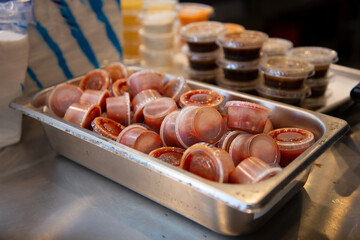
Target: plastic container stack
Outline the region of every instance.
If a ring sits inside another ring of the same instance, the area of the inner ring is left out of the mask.
[[[216,81],[219,86],[229,89],[244,92],[256,94],[256,87],[259,81],[259,72],[258,68],[260,57],[260,51],[264,42],[266,41],[268,37],[265,33],[259,31],[246,30],[242,31],[228,31],[224,32],[218,36],[217,41],[218,45],[222,48],[223,52],[222,56],[217,61],[218,66],[222,69],[222,73],[218,77]]]
[[[308,62],[296,58],[292,58],[285,56],[273,56],[271,57],[266,57],[261,59],[259,66],[259,68],[262,72],[262,78],[256,89],[259,95],[266,98],[290,104],[299,106],[301,101],[312,93],[306,83],[308,77],[314,73],[314,65]]]
[[[176,18],[176,12],[171,10],[164,10],[160,11],[146,11],[141,15],[140,19],[142,28],[138,31],[142,42],[140,46],[140,53],[143,60],[141,65],[154,69],[161,71],[170,71],[173,65],[174,49],[174,38],[175,34],[174,29],[174,22]]]
[[[303,60],[313,64],[315,69],[314,75],[310,78],[306,80],[306,84],[311,88],[311,94],[307,97],[302,100],[301,106],[308,109],[315,110],[325,106],[327,98],[331,93],[327,89],[329,83],[333,77],[333,73],[329,70],[331,63],[335,63],[338,59],[337,52],[331,49],[326,48],[322,47],[299,47],[291,49],[287,52],[287,56]]]
[[[138,32],[141,26],[138,16],[142,13],[143,7],[143,0],[121,0],[122,20],[122,42],[124,57],[124,63],[129,65],[138,64],[140,60],[139,47],[141,43],[140,37]]]
[[[212,83],[216,84],[216,79],[219,73],[219,69],[216,62],[220,54],[220,49],[216,42],[217,36],[221,33],[225,31],[225,27],[223,23],[212,21],[205,21],[199,22],[191,23],[181,28],[180,33],[181,37],[186,41],[186,45],[182,46],[182,51],[187,57],[189,65],[186,71],[189,78],[203,82]]]

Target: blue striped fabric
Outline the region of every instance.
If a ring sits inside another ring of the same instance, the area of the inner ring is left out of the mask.
[[[123,53],[120,40],[121,32],[121,15],[120,0],[84,0],[80,1],[62,0],[33,0],[35,25],[29,25],[29,38],[30,44],[29,65],[26,79],[24,85],[25,93],[36,89],[47,87],[83,74],[95,68],[103,67],[112,62],[118,61],[122,61]]]

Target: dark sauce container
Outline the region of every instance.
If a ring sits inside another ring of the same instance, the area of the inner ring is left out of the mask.
[[[202,22],[196,22],[188,24],[184,26],[180,29],[180,33],[181,37],[185,40],[191,52],[197,52],[201,53],[206,52],[211,52],[217,50],[219,47],[216,42],[217,36],[226,29],[222,23],[213,21],[204,21]]]
[[[264,33],[259,31],[245,30],[246,31],[228,32],[224,32],[219,35],[217,39],[218,45],[222,47],[226,59],[230,60],[239,61],[249,61],[257,59],[260,57],[260,51],[264,42],[268,37],[268,35]]]
[[[218,66],[222,68],[224,75],[225,78],[229,80],[238,81],[245,81],[243,82],[252,81],[258,78],[259,76],[259,72],[258,67],[259,61],[257,58],[256,60],[243,62],[235,61],[228,60],[224,58],[220,58],[217,62]]]

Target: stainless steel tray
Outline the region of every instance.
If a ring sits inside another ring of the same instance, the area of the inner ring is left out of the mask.
[[[158,203],[163,205],[204,226],[217,232],[228,235],[238,235],[253,232],[261,226],[287,201],[302,188],[308,177],[313,161],[345,133],[349,128],[346,121],[318,113],[264,99],[254,96],[225,90],[214,86],[188,80],[191,88],[204,88],[213,90],[222,94],[226,100],[235,99],[246,100],[262,104],[272,109],[274,114],[272,120],[276,127],[299,127],[311,130],[315,135],[317,140],[314,145],[297,158],[278,175],[266,181],[251,185],[222,184],[209,181],[118,143],[67,122],[62,119],[43,112],[40,106],[44,101],[46,94],[51,88],[14,100],[9,106],[41,122],[44,128],[51,145],[56,152]]]

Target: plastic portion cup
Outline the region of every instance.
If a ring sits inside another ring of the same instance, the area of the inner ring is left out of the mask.
[[[111,78],[109,72],[106,71],[101,69],[95,69],[90,71],[82,78],[82,79],[79,84],[79,87],[84,90],[87,89],[99,90],[106,89],[110,89],[111,83]]]
[[[231,156],[235,166],[245,159],[251,156],[257,157],[267,163],[280,163],[280,153],[279,148],[277,144],[274,139],[269,136],[265,134],[257,134],[255,135],[247,133],[241,133],[234,139],[230,145],[229,150],[230,156]]]
[[[145,47],[150,50],[166,50],[170,49],[170,51],[173,47],[174,37],[175,36],[174,32],[158,34],[159,33],[149,33],[144,31],[144,29],[139,29],[139,34]]]
[[[219,35],[217,39],[217,43],[222,47],[226,59],[237,61],[249,61],[257,59],[260,57],[260,50],[263,44],[267,39],[268,35],[264,33],[259,31],[245,30],[246,31],[230,32],[224,32]]]
[[[91,124],[93,131],[100,135],[101,135],[115,141],[120,133],[125,127],[119,123],[111,119],[103,117],[96,117],[92,122]]]
[[[281,153],[281,158],[280,165],[283,167],[285,167],[290,163],[297,157],[312,145],[315,141],[314,134],[309,131],[304,129],[296,128],[282,128],[276,129],[267,134],[274,139],[278,145]]]
[[[189,64],[192,69],[201,71],[212,70],[218,68],[216,61],[218,57],[220,52],[219,49],[209,52],[198,53],[189,51],[188,45],[187,47],[186,45],[182,47],[182,52],[187,56],[189,63]]]
[[[234,139],[240,134],[246,133],[247,132],[237,130],[233,131],[230,130],[230,131],[225,132],[224,134],[217,144],[217,147],[223,149],[228,152],[231,144]]]
[[[149,153],[149,155],[162,161],[170,164],[176,167],[180,167],[180,165],[181,159],[185,150],[186,149],[175,147],[164,147],[156,149]]]
[[[159,69],[162,71],[169,68],[173,66],[173,62],[174,54],[172,49],[156,50],[152,50],[147,48],[143,45],[140,45],[139,49],[142,57],[144,60],[143,64],[146,67],[150,68]]]
[[[146,89],[148,90],[144,90],[135,96],[131,104],[132,104],[134,115],[133,121],[136,123],[142,122],[144,119],[143,113],[143,109],[145,106],[145,105],[154,100],[161,97],[161,95],[158,91],[151,89]]]
[[[113,83],[119,79],[126,79],[128,76],[128,72],[127,67],[123,64],[119,62],[115,62],[106,66],[105,69],[109,73],[112,80]]]
[[[238,81],[251,81],[258,78],[259,76],[259,71],[258,69],[259,61],[258,59],[251,61],[239,62],[241,61],[234,61],[228,60],[224,58],[220,58],[217,62],[217,65],[222,68],[224,75],[225,78],[229,80]]]
[[[260,159],[256,157],[250,157],[245,159],[237,165],[230,175],[229,180],[230,183],[243,184],[252,184],[260,182],[270,178],[276,175],[282,171],[281,167],[274,165],[270,165],[266,163]]]
[[[142,91],[148,89],[153,89],[159,91],[157,92],[161,92],[163,84],[166,78],[166,76],[162,73],[156,71],[150,70],[141,70],[129,76],[127,83],[131,90],[134,96],[135,96]]]
[[[332,79],[333,75],[334,74],[328,73],[326,77],[322,78],[310,78],[305,81],[306,85],[310,87],[311,89],[311,94],[309,97],[315,98],[320,97],[325,95],[329,83]]]
[[[311,89],[305,84],[299,89],[289,90],[281,89],[270,87],[264,84],[264,82],[260,82],[257,86],[256,90],[260,96],[277,101],[297,106],[299,106],[300,102],[306,97],[310,96],[311,92]]]
[[[125,92],[129,92],[129,88],[127,84],[127,79],[125,78],[124,78],[116,80],[112,85],[111,90],[111,96],[122,96]]]
[[[261,105],[254,103],[242,101],[228,101],[224,107],[228,107],[228,128],[242,130],[253,133],[262,133],[264,129],[267,120],[271,112],[271,109]]]
[[[175,77],[175,78],[166,83],[163,87],[163,90],[162,90],[165,96],[173,98],[176,102],[178,102],[182,94],[192,89],[188,86],[184,77]]]
[[[221,183],[225,183],[228,182],[228,177],[230,173],[234,170],[234,165],[229,155],[225,150],[217,148],[211,145],[203,143],[199,143],[193,145],[186,150],[183,155],[181,160],[180,167],[181,168],[199,176],[209,180]]]
[[[179,6],[178,13],[178,17],[180,22],[182,26],[195,22],[206,21],[208,20],[210,16],[214,11],[213,7],[210,6],[206,4],[192,3],[181,3]]]
[[[223,24],[219,22],[211,21],[205,21],[203,22],[199,22],[191,23],[185,26],[180,29],[180,33],[183,39],[186,41],[191,52],[211,52],[216,50],[220,47],[216,43],[216,39],[218,35],[226,29]]]
[[[287,52],[287,56],[300,59],[307,62],[312,63],[315,67],[315,72],[314,76],[311,77],[313,78],[320,78],[325,77],[328,71],[330,64],[333,63],[337,62],[338,59],[337,52],[331,49],[326,48],[322,47],[297,47],[292,49]]]
[[[83,93],[80,98],[80,103],[84,103],[95,104],[99,105],[101,108],[102,112],[106,112],[106,100],[110,95],[110,94],[109,90],[105,89],[98,91],[100,90],[96,90],[86,89]]]
[[[125,92],[122,96],[116,97],[110,97],[106,99],[107,117],[115,121],[120,123],[125,126],[126,126],[130,125],[131,121],[131,120],[130,98],[129,93]]]
[[[210,106],[215,108],[219,108],[219,107],[223,102],[223,96],[217,92],[205,89],[194,89],[196,90],[192,90],[188,91],[181,95],[180,99],[180,103],[179,103],[181,107],[190,106]]]
[[[294,58],[283,56],[274,56],[272,57],[264,58],[260,61],[259,68],[263,71],[264,75],[264,83],[268,86],[274,88],[290,90],[303,88],[302,87],[306,79],[313,74],[314,69],[314,65],[308,62]]]
[[[100,116],[101,114],[101,108],[97,105],[93,104],[89,104],[73,103],[67,110],[65,114],[63,119],[74,124],[87,129],[92,130],[91,123],[95,118]]]
[[[150,33],[158,34],[169,33],[173,31],[173,28],[174,22],[176,18],[176,12],[174,11],[157,11],[155,12],[146,12],[141,15],[140,16],[140,20],[142,24],[142,26],[145,32]]]
[[[136,124],[132,124],[123,129],[119,135],[116,141],[127,146],[137,150],[144,153],[148,154],[152,151],[158,148],[162,147],[162,144],[160,136],[155,132],[147,129],[146,127]]]
[[[82,94],[83,94],[83,92],[79,87],[70,84],[64,83],[65,84],[60,84],[55,87],[49,94],[47,97],[46,102],[49,109],[51,113],[52,113],[59,117],[63,117],[66,111],[69,107],[71,104],[79,102]]]
[[[160,136],[162,140],[164,146],[183,147],[179,141],[177,137],[175,128],[176,124],[176,119],[180,112],[180,110],[176,110],[167,115],[162,122],[160,129]]]
[[[150,102],[144,107],[143,112],[145,123],[152,129],[157,132],[161,131],[160,130],[160,127],[163,120],[167,115],[178,108],[176,102],[171,98],[166,97],[162,97],[154,100]]]
[[[285,56],[287,51],[293,47],[293,43],[290,41],[285,39],[279,38],[268,38],[263,44],[261,51],[261,53],[263,57],[278,56]]]
[[[190,106],[181,110],[181,111],[176,120],[176,124],[175,129],[177,138],[183,147],[186,148],[196,143],[203,142],[212,144],[216,144],[221,138],[225,130],[224,121],[221,114],[213,107],[202,107]]]

